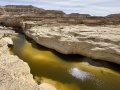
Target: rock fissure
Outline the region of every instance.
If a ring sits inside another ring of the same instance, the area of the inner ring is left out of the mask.
[[[8,46],[11,45],[13,45],[13,42],[11,38],[9,37],[12,35],[16,35],[18,34],[13,31],[14,30],[9,30],[9,34],[7,28],[6,26],[6,30],[3,29],[1,30],[0,28],[0,35],[2,35],[0,39],[0,63],[1,61],[0,66],[0,90],[57,90],[56,88],[51,85],[47,83],[40,83],[42,84],[38,85],[37,84],[33,79],[33,77],[31,73],[30,72],[30,68],[27,63],[22,60],[17,57],[19,56],[13,55],[10,54]],[[6,34],[6,36],[3,35]],[[4,30],[4,32],[2,31]]]

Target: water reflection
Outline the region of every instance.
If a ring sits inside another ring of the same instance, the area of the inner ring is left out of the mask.
[[[57,87],[58,90],[119,90],[120,88],[120,84],[119,86],[120,79],[119,66],[117,66],[113,64],[105,62],[101,62],[95,61],[98,63],[96,63],[93,61],[92,60],[88,61],[89,59],[85,57],[78,55],[64,55],[59,53],[55,51],[44,47],[37,44],[30,40],[30,42],[26,41],[25,37],[23,36],[15,36],[13,37],[12,37],[14,42],[14,46],[12,49],[13,53],[17,55],[22,59],[29,64],[31,71],[31,72],[34,76],[34,78],[37,82],[41,83],[42,82],[48,82],[52,84]],[[114,69],[110,68],[107,67],[114,66]],[[32,44],[33,43],[35,44]]]
[[[89,73],[81,70],[77,68],[71,68],[69,71],[70,74],[74,77],[83,81],[90,78],[91,76],[92,78],[92,74]]]

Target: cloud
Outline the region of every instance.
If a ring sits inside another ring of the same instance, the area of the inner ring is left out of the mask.
[[[113,13],[120,13],[120,11],[118,11],[120,8],[120,0],[58,0],[60,1],[56,0],[18,0],[20,1],[16,0],[0,0],[0,3],[1,5],[16,4],[32,5],[42,8],[47,9],[62,10],[66,12],[67,13],[72,13],[72,12],[76,13],[74,12],[79,13],[87,13],[93,15],[105,15]]]

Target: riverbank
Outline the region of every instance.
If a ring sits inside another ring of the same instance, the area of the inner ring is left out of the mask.
[[[77,54],[85,56],[91,58],[95,60],[103,60],[120,64],[120,31],[119,29],[120,25],[106,26],[95,26],[77,25],[70,25],[60,26],[48,25],[44,26],[39,26],[35,23],[31,24],[29,21],[22,24],[24,24],[23,30],[26,35],[34,40],[39,44],[45,46],[45,47],[53,49],[61,53],[66,54]]]
[[[27,63],[22,60],[17,57],[19,56],[13,55],[10,54],[8,46],[12,44],[13,44],[12,40],[9,36],[13,35],[17,35],[17,33],[11,29],[6,27],[2,27],[0,30],[0,63],[1,61],[0,66],[0,90],[17,90],[15,89],[20,90],[56,90],[53,86],[47,83],[42,83],[41,85],[37,85],[37,83],[33,80],[33,76],[30,72],[30,69]]]
[[[83,56],[77,55],[72,55],[74,54],[68,55],[67,55],[59,53],[52,49],[46,48],[36,43],[32,40],[29,38],[26,39],[23,35],[19,35],[21,36],[16,36],[12,37],[14,43],[14,47],[11,49],[13,52],[15,54],[24,61],[27,62],[30,68],[32,74],[34,78],[38,83],[42,82],[46,82],[51,84],[57,88],[57,90],[99,90],[115,90],[119,89],[120,74],[119,65],[103,61],[92,60],[92,59]]]

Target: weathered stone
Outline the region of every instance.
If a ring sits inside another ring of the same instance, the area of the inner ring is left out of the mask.
[[[79,18],[86,17],[90,17],[90,15],[88,14],[82,14],[76,13],[72,13],[67,15],[69,16],[67,17],[75,17]]]
[[[46,47],[51,48],[61,53],[66,54],[78,54],[82,55],[95,59],[104,60],[112,62],[119,64],[120,64],[120,32],[119,28],[115,27],[114,28],[110,28],[108,25],[107,27],[101,26],[92,26],[94,27],[88,26],[76,25],[73,25],[69,26],[46,26],[48,27],[42,26],[35,26],[30,29],[25,30],[25,34],[31,38],[32,38],[38,43]]]
[[[8,45],[13,45],[13,42],[11,38],[9,37],[5,37],[1,39],[4,40],[6,42],[7,42]]]
[[[0,56],[3,54],[9,54],[9,53],[8,49],[7,44],[4,40],[0,40]]]
[[[76,13],[66,14],[62,11],[56,10],[46,10],[32,6],[33,5],[8,5],[6,6],[0,6],[0,12],[4,12],[3,13],[0,18],[0,24],[8,26],[14,26],[21,27],[21,26],[20,22],[27,21],[27,20],[36,21],[42,21],[40,22],[44,24],[44,21],[45,23],[46,25],[46,23],[45,21],[49,21],[50,19],[50,22],[48,23],[47,24],[52,24],[53,24],[54,21],[54,24],[57,23],[62,23],[77,24],[98,25],[111,25],[118,24],[116,25],[120,24],[120,14],[112,14],[104,17],[98,16],[91,16],[88,14],[82,14]]]
[[[21,60],[16,56],[10,55],[1,55],[0,58],[0,74],[1,72],[0,77],[0,90],[28,90],[26,89],[31,90],[38,90],[38,86],[37,85],[33,79],[32,75],[30,74],[30,70],[27,64],[28,63],[26,63]]]
[[[7,43],[12,44],[12,42],[10,38],[8,37],[4,37],[6,38],[0,39],[0,90],[58,90],[56,89],[51,85],[46,83],[44,85],[44,83],[41,85],[37,85],[37,84],[33,79],[33,77],[31,73],[30,74],[30,69],[27,63],[20,59],[16,56],[14,55],[10,55],[9,49],[7,45]]]
[[[31,90],[39,90],[39,86],[37,85],[33,79],[32,75],[30,74],[30,70],[28,64],[19,59],[17,56],[11,55],[10,56],[9,50],[5,41],[4,40],[0,40],[0,44],[2,44],[0,47],[0,63],[1,61],[0,66],[0,90],[28,90],[26,89]],[[6,44],[3,44],[4,42]]]
[[[18,12],[18,14],[21,13],[39,13],[45,10],[43,9],[42,9],[35,7],[31,5],[6,5],[4,8],[6,12],[17,14]]]
[[[120,14],[111,14],[106,16],[107,17],[112,17],[116,18],[120,17]]]
[[[0,30],[0,39],[3,37],[10,37],[12,35],[17,35],[19,34],[15,32],[12,27],[7,27],[3,26],[5,27],[1,26],[0,27],[1,27]]]
[[[46,83],[42,83],[40,86],[40,90],[58,90],[55,88],[50,84]]]

